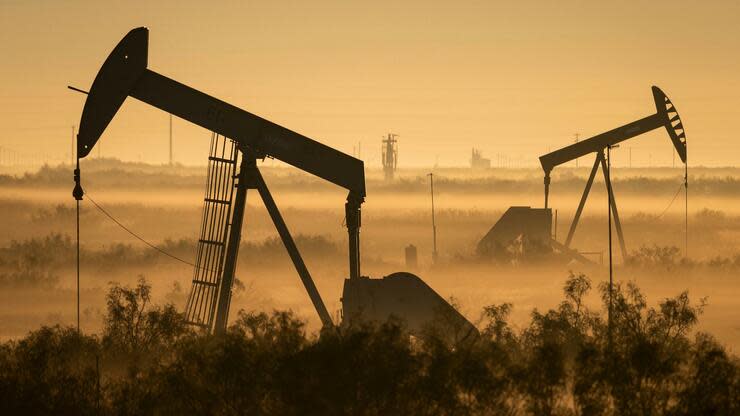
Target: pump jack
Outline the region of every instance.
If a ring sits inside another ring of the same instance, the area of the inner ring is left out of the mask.
[[[510,207],[500,219],[478,243],[477,251],[480,256],[489,257],[498,253],[513,241],[523,236],[530,242],[534,241],[536,248],[546,247],[550,251],[555,248],[567,257],[585,263],[592,263],[589,259],[570,247],[571,242],[597,172],[600,166],[603,172],[608,193],[612,196],[609,203],[610,211],[613,215],[623,259],[627,256],[624,238],[611,183],[605,150],[616,147],[619,143],[639,135],[661,127],[665,127],[674,146],[682,161],[686,163],[687,152],[686,137],[680,117],[674,105],[658,87],[653,86],[652,91],[657,113],[585,140],[580,141],[539,157],[544,173],[544,208],[535,208],[519,206]],[[552,238],[552,211],[548,206],[550,179],[551,172],[554,167],[595,152],[595,160],[572,223],[563,245]],[[687,188],[687,172],[685,171],[683,186]]]
[[[100,69],[87,96],[78,133],[78,153],[81,158],[88,155],[126,98],[130,96],[231,139],[236,143],[243,157],[239,171],[235,203],[231,215],[230,230],[223,267],[217,282],[194,282],[194,288],[199,283],[210,286],[213,294],[201,312],[188,314],[190,318],[196,318],[192,323],[220,332],[226,328],[227,318],[247,189],[257,189],[283,241],[324,326],[333,325],[330,316],[260,173],[255,160],[273,157],[349,190],[345,206],[346,220],[349,236],[350,278],[360,278],[359,234],[361,209],[365,196],[364,167],[362,161],[159,74],[147,68],[148,56],[148,28],[137,28],[128,33],[113,50]],[[223,240],[212,243],[225,245]]]
[[[203,223],[222,223],[210,239],[202,230],[198,251],[206,251],[216,269],[196,267],[186,313],[189,322],[213,332],[223,332],[226,327],[248,188],[259,192],[324,327],[333,327],[333,322],[259,170],[256,160],[268,157],[277,159],[349,190],[345,205],[345,218],[349,239],[349,279],[345,280],[342,302],[346,321],[360,314],[377,319],[386,319],[392,315],[407,319],[410,328],[419,328],[436,311],[444,312],[469,333],[476,333],[473,326],[419,278],[409,273],[395,273],[380,279],[370,279],[360,275],[360,245],[361,207],[366,195],[363,162],[302,135],[182,84],[148,69],[148,29],[142,27],[130,31],[118,44],[100,68],[86,99],[77,138],[78,156],[83,158],[88,155],[126,98],[130,96],[214,132],[214,139],[209,160],[209,186],[206,193]],[[218,136],[228,137],[233,148],[226,152],[226,142],[217,142]],[[237,194],[232,202],[231,190],[235,185]],[[209,217],[209,207],[221,207],[212,209],[217,215]],[[235,169],[240,154],[241,160],[237,174]],[[229,182],[229,174],[237,183]],[[211,252],[210,247],[221,247]]]
[[[548,209],[548,202],[551,171],[557,166],[592,153],[596,154],[595,160],[576,212],[564,244],[565,250],[570,249],[570,245],[597,171],[601,167],[604,177],[607,190],[612,196],[610,206],[613,215],[623,260],[627,255],[622,229],[614,196],[607,163],[604,154],[606,149],[615,147],[621,142],[661,127],[666,129],[676,151],[685,164],[687,159],[686,136],[680,117],[675,107],[670,100],[657,86],[653,86],[652,91],[656,109],[656,113],[625,125],[541,156],[540,160],[544,173],[544,208]]]

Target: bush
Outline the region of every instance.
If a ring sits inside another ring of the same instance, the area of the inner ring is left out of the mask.
[[[320,335],[307,334],[305,324],[290,312],[257,313],[240,311],[226,334],[208,335],[190,330],[171,305],[150,306],[151,288],[142,277],[135,287],[110,286],[103,337],[80,335],[72,328],[44,327],[19,340],[0,344],[0,414],[309,414],[530,415],[688,415],[699,414],[732,415],[740,413],[740,363],[706,333],[688,338],[706,304],[703,299],[694,305],[685,291],[651,308],[635,284],[599,285],[603,309],[592,312],[583,301],[593,287],[587,276],[570,274],[563,287],[564,299],[554,310],[532,312],[530,325],[516,331],[507,321],[512,304],[490,305],[482,313],[480,338],[451,344],[443,333],[431,331],[420,338],[411,338],[399,321],[322,331]],[[611,326],[605,317],[611,295]]]
[[[79,334],[75,329],[56,326],[42,328],[29,334],[26,338],[16,342],[9,342],[0,349],[0,414],[12,415],[89,414],[97,414],[102,392],[99,388],[99,374],[97,364],[100,351],[100,346],[96,338]]]

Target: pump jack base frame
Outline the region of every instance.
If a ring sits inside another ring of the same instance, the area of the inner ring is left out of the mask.
[[[236,262],[240,241],[247,190],[252,189],[257,190],[271,218],[301,280],[320,318],[324,328],[335,326],[332,320],[284,220],[256,163],[258,156],[248,149],[242,148],[242,159],[238,176],[236,199],[232,217],[232,230],[227,247],[226,258],[223,276],[221,280],[216,318],[215,332],[222,332],[226,329]]]
[[[587,199],[599,167],[601,166],[608,194],[611,194],[610,208],[613,216],[623,260],[627,258],[627,252],[621,224],[610,178],[609,170],[603,149],[596,153],[596,157],[588,180],[586,184],[576,212],[572,222],[566,239],[563,245],[566,249],[569,249]]]

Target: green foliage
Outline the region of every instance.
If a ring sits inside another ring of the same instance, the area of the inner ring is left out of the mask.
[[[586,276],[571,274],[563,285],[564,299],[555,309],[531,312],[531,323],[518,331],[508,323],[512,304],[491,305],[483,310],[479,338],[450,343],[447,334],[432,330],[418,338],[409,336],[401,322],[338,328],[314,336],[307,333],[305,323],[289,312],[258,313],[241,311],[225,334],[208,335],[191,331],[171,305],[151,306],[151,288],[142,277],[135,287],[110,286],[104,332],[100,338],[81,335],[71,328],[43,327],[21,340],[0,343],[0,414],[234,414],[487,415],[732,415],[740,413],[740,363],[706,333],[689,338],[705,306],[705,300],[693,305],[686,291],[651,308],[636,284],[616,284],[611,293],[605,284],[598,286],[603,309],[593,312],[585,304],[593,283]],[[611,327],[605,317],[611,295]]]

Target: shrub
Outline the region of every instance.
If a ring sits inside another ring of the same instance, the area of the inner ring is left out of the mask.
[[[508,322],[512,304],[492,305],[483,309],[480,338],[451,344],[446,334],[431,330],[420,338],[411,338],[400,321],[324,330],[319,335],[307,334],[305,323],[290,312],[240,312],[225,334],[210,335],[189,330],[171,305],[151,306],[151,288],[142,277],[135,287],[110,286],[104,332],[101,338],[79,334],[71,328],[43,327],[20,340],[0,343],[0,414],[290,414],[549,415],[591,415],[604,414],[649,415],[737,414],[740,409],[740,363],[706,333],[688,338],[707,303],[703,299],[694,305],[685,291],[652,307],[635,284],[598,285],[603,309],[590,311],[583,301],[593,287],[589,278],[571,273],[563,287],[564,299],[555,309],[532,312],[530,324],[517,331]],[[611,326],[605,314],[612,299]]]

